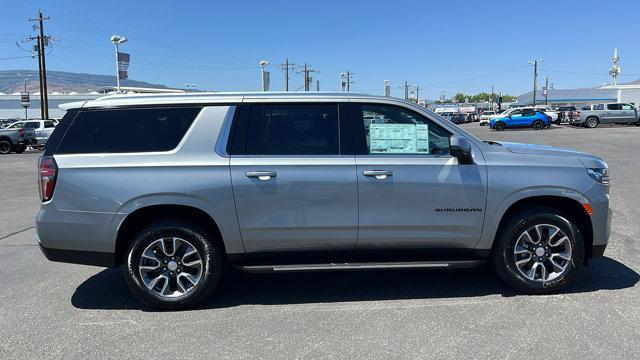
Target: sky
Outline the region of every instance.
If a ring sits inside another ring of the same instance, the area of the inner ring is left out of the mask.
[[[527,61],[541,58],[539,83],[549,77],[555,88],[595,87],[611,80],[608,74],[613,48],[618,47],[622,72],[618,82],[640,80],[640,0],[621,0],[608,4],[603,1],[546,1],[366,1],[347,0],[299,1],[207,1],[185,0],[126,1],[116,0],[76,1],[0,0],[0,70],[37,69],[37,61],[15,43],[36,34],[29,19],[37,16],[38,9],[51,18],[45,24],[46,33],[55,38],[47,58],[47,69],[110,75],[115,73],[114,47],[109,40],[112,34],[126,35],[129,40],[120,50],[131,54],[130,78],[184,89],[186,83],[195,83],[198,89],[222,91],[259,91],[261,86],[259,60],[268,60],[272,90],[284,90],[284,74],[278,66],[287,58],[297,65],[310,64],[317,72],[312,74],[314,83],[319,79],[321,91],[339,91],[339,74],[348,70],[354,73],[352,91],[382,95],[384,79],[390,80],[392,95],[402,97],[404,81],[421,86],[420,98],[436,99],[443,91],[448,98],[455,92],[471,94],[494,91],[515,95],[530,91],[533,85],[533,68]],[[302,88],[303,76],[295,71],[290,74],[290,91]]]

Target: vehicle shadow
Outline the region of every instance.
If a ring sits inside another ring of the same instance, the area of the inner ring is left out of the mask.
[[[481,269],[459,270],[406,270],[384,271],[295,273],[279,274],[248,274],[232,269],[225,271],[215,292],[194,309],[226,308],[241,305],[261,304],[266,305],[318,303],[388,300],[454,298],[472,297],[497,294],[507,297],[520,295],[501,280],[487,265]],[[138,309],[146,311],[156,310],[142,305],[132,297],[123,280],[122,268],[104,270],[88,279],[77,288],[71,299],[72,305],[81,309]],[[566,293],[578,293],[602,290],[615,290],[633,287],[640,279],[640,274],[616,260],[606,257],[592,262],[584,273]]]

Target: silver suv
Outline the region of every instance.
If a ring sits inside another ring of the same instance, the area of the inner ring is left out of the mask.
[[[603,256],[610,229],[609,180],[606,162],[594,156],[566,149],[511,143],[484,142],[424,108],[398,99],[351,94],[205,94],[112,96],[65,106],[68,111],[51,136],[38,166],[42,205],[37,218],[37,240],[48,260],[112,267],[123,265],[126,282],[138,299],[154,307],[174,309],[196,304],[214,289],[225,267],[232,266],[249,272],[429,268],[467,268],[490,262],[504,280],[519,291],[536,295],[558,291],[571,283],[589,259]]]

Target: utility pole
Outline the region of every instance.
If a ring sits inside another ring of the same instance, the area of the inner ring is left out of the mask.
[[[38,23],[39,35],[35,37],[29,37],[30,40],[37,40],[37,44],[39,64],[40,90],[41,115],[42,119],[48,119],[48,99],[46,74],[45,47],[48,43],[50,36],[45,37],[43,23],[44,25],[44,20],[49,20],[49,17],[44,18],[42,12],[39,12],[38,18],[34,19],[29,18],[29,21],[37,21]]]
[[[318,80],[316,80],[316,91],[319,92],[320,90],[320,81]]]
[[[316,70],[312,69],[310,65],[309,65],[305,62],[304,66],[301,67],[303,68],[302,72],[304,79],[304,91],[310,91],[310,87],[311,79],[310,74],[313,73],[317,72]]]
[[[543,61],[543,59],[535,59],[537,60],[529,61],[529,65],[530,64],[534,65],[534,71],[533,90],[533,103],[534,107],[536,103],[537,87],[538,66],[539,63]]]
[[[409,96],[409,86],[408,81],[405,81],[404,87],[403,85],[405,96],[404,94],[404,99],[407,100],[408,100]]]
[[[390,96],[390,81],[388,80],[384,80],[384,95],[388,97]]]
[[[493,110],[494,95],[494,86],[493,84],[491,88],[490,103],[490,110]]]
[[[289,70],[294,68],[295,64],[291,63],[288,62],[288,58],[287,57],[284,64],[280,64],[279,66],[281,70],[284,70],[285,74],[285,85],[284,89],[285,91],[289,91]]]
[[[421,86],[417,85],[413,85],[414,91],[415,89],[416,96],[416,100],[419,100],[419,92],[422,88]]]
[[[347,72],[340,73],[340,77],[341,89],[342,92],[349,92],[350,90],[350,86],[352,82],[352,78],[354,74],[349,71],[345,71]]]
[[[546,77],[545,82],[544,93],[545,101],[545,105],[548,105],[548,99],[549,81],[549,77]]]

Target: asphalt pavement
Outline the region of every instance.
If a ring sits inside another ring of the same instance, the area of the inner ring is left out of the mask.
[[[129,294],[122,277],[122,269],[110,269],[48,262],[34,243],[34,218],[39,205],[36,181],[37,152],[0,156],[0,278],[3,286],[0,292],[0,358],[144,358],[236,358],[241,359],[376,358],[493,358],[632,359],[640,355],[640,226],[640,169],[637,158],[640,153],[640,127],[616,126],[587,129],[562,126],[540,131],[510,130],[498,133],[474,123],[462,126],[483,139],[535,143],[575,148],[601,156],[608,162],[612,179],[611,204],[614,214],[610,244],[603,259],[593,262],[571,289],[562,294],[545,296],[520,295],[509,288],[488,268],[452,271],[431,270],[249,275],[230,270],[225,272],[218,289],[200,306],[188,311],[160,312],[140,305]]]

